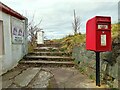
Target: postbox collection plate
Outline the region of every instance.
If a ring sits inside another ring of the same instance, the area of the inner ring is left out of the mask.
[[[106,35],[104,34],[105,35],[101,35],[101,46],[106,46]]]

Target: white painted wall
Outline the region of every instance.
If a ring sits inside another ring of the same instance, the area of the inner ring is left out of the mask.
[[[43,31],[39,31],[38,33],[37,31],[37,44],[44,44],[44,32]]]
[[[26,40],[24,36],[24,38],[23,44],[14,44],[12,43],[11,26],[12,16],[11,16],[0,11],[0,13],[1,15],[2,13],[2,17],[0,14],[0,19],[1,20],[3,21],[3,25],[4,37],[4,48],[5,54],[0,56],[0,63],[2,63],[2,72],[0,72],[0,75],[6,72],[11,69],[17,65],[19,60],[23,58],[22,57],[26,54],[27,54],[27,45],[26,47],[27,43],[27,38]],[[24,30],[25,28],[25,21],[23,22],[23,21],[16,18],[17,21],[15,22],[22,22],[24,23]],[[27,35],[23,35],[25,36]]]

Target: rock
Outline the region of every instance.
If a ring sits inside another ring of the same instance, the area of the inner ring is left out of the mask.
[[[111,67],[111,70],[109,75],[116,79],[118,79],[118,63],[115,64],[115,65]]]
[[[120,56],[120,48],[117,52],[117,54],[119,54]]]
[[[108,63],[112,58],[112,52],[105,52],[101,54],[101,58],[104,60],[108,60]]]
[[[103,72],[104,73],[106,69],[108,62],[107,62],[103,60],[102,59],[101,65],[101,69]]]
[[[118,80],[116,78],[113,83],[113,88],[118,88]]]
[[[113,43],[120,44],[120,36],[116,37],[113,41]]]
[[[116,62],[117,60],[119,64],[120,62],[120,55],[119,55],[116,60]]]

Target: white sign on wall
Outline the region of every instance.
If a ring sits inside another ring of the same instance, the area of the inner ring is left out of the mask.
[[[23,34],[24,36],[23,30],[24,32],[23,27],[23,22],[19,20],[12,18],[12,43],[16,44],[20,44],[23,43]]]

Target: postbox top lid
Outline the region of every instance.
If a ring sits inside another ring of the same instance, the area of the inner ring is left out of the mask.
[[[88,20],[89,21],[92,19],[94,19],[99,22],[111,22],[111,17],[109,16],[96,16]]]
[[[94,16],[97,18],[112,18],[109,16]]]

